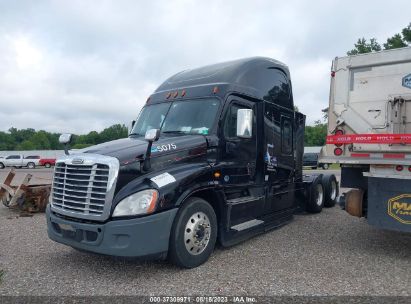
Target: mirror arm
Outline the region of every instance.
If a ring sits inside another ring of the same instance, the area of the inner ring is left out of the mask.
[[[64,144],[64,149],[65,155],[70,155],[68,150],[69,146],[69,144],[67,143]]]
[[[151,150],[153,142],[154,141],[149,141],[147,147],[147,148],[144,159],[143,164],[141,169],[142,172],[146,172],[150,170],[151,168],[151,160],[150,162],[151,154]]]

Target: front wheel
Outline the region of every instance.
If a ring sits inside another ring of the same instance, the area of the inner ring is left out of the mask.
[[[27,167],[30,169],[34,169],[35,168],[35,164],[32,162],[31,162],[27,164]]]
[[[217,237],[217,220],[215,212],[208,202],[200,198],[193,197],[188,199],[178,212],[173,224],[170,238],[169,253],[169,258],[171,262],[178,266],[186,268],[193,268],[198,266],[207,261],[214,249]]]
[[[3,163],[0,163],[0,169],[4,169],[5,167]]]

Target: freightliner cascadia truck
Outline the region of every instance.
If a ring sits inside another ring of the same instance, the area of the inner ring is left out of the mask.
[[[223,246],[231,246],[252,236],[289,223],[296,211],[320,212],[324,206],[333,206],[337,199],[338,185],[334,175],[303,175],[302,166],[305,116],[295,111],[288,67],[278,61],[260,57],[227,62],[181,72],[166,80],[148,99],[134,124],[128,137],[90,147],[78,154],[69,154],[67,150],[71,134],[62,134],[60,142],[66,144],[66,156],[57,160],[54,172],[52,191],[46,213],[49,238],[80,250],[115,256],[167,258],[180,267],[195,267],[205,262],[212,252],[217,241]]]
[[[345,57],[337,58],[332,62],[330,95],[328,113],[328,136],[320,157],[320,162],[341,164],[341,187],[351,188],[339,201],[343,209],[353,216],[366,217],[370,224],[383,229],[411,232],[411,47]]]

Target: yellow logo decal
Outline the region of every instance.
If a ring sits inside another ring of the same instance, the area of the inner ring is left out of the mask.
[[[388,214],[395,219],[400,222],[404,224],[411,224],[411,194],[403,194],[396,197],[392,198],[388,201]]]

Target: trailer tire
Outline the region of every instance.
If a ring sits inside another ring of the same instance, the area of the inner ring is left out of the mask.
[[[0,163],[0,169],[4,169],[5,167],[6,166],[2,163]]]
[[[193,268],[198,266],[207,261],[214,249],[217,237],[217,218],[213,208],[208,202],[200,198],[193,197],[188,199],[180,209],[177,214],[173,224],[170,237],[169,254],[169,260],[174,264],[180,267],[187,268]]]
[[[322,210],[324,206],[324,189],[323,185],[321,181],[321,176],[315,178],[311,184],[309,190],[310,194],[308,200],[307,207],[307,211],[311,213],[320,213]]]
[[[327,174],[322,176],[322,182],[324,189],[324,207],[332,207],[336,204],[339,192],[339,188],[338,183],[334,174]]]

